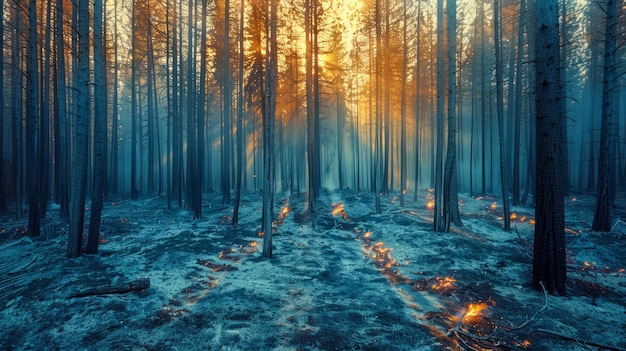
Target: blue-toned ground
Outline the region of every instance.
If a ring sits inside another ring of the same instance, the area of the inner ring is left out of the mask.
[[[601,348],[626,349],[626,232],[626,224],[616,217],[612,233],[596,233],[589,231],[594,199],[586,195],[567,199],[568,297],[554,297],[529,288],[532,266],[533,208],[514,205],[513,232],[502,231],[499,198],[460,196],[465,228],[439,234],[431,231],[432,211],[428,209],[429,191],[421,191],[416,202],[407,194],[405,207],[401,207],[399,194],[382,196],[382,214],[375,214],[373,194],[349,190],[322,193],[318,216],[307,215],[304,195],[277,195],[273,259],[262,259],[260,230],[261,198],[255,193],[243,198],[239,227],[231,227],[232,206],[222,206],[220,194],[206,194],[203,217],[197,221],[185,210],[168,209],[164,197],[147,197],[135,202],[122,198],[110,198],[103,213],[100,254],[65,260],[68,227],[58,218],[58,209],[53,208],[44,222],[44,238],[32,239],[22,236],[26,223],[4,214],[0,218],[0,350],[461,350],[465,349],[528,350],[585,350]],[[149,277],[150,287],[140,292],[89,295],[90,291],[120,286]],[[620,197],[616,214],[624,216],[624,199]],[[71,297],[86,292],[88,296]]]

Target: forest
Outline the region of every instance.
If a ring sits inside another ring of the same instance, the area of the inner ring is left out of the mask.
[[[626,88],[626,2],[620,0],[0,0],[0,71],[0,349],[260,350],[481,350],[626,349],[626,259]]]

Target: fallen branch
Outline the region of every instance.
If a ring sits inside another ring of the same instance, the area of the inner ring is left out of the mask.
[[[90,296],[106,295],[117,294],[124,294],[137,291],[142,291],[150,287],[150,278],[142,278],[125,284],[113,285],[108,285],[85,290],[71,295],[67,297],[67,299]]]
[[[583,345],[587,345],[604,349],[615,351],[625,351],[626,349],[611,345],[581,339],[571,336],[567,335],[557,332],[549,330],[538,328],[537,331],[541,333],[562,338],[568,340],[574,341],[578,343]]]
[[[35,254],[29,262],[15,269],[8,272],[9,275],[13,275],[18,273],[26,268],[35,261],[38,256],[38,254]]]
[[[524,327],[534,320],[536,317],[546,309],[548,305],[548,301],[547,292],[543,284],[541,281],[539,282],[542,288],[544,295],[544,304],[541,309],[536,312],[531,318],[520,325],[516,327],[511,327],[510,330],[518,330]]]

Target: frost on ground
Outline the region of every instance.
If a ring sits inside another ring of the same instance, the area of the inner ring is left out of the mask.
[[[513,207],[512,233],[502,231],[498,198],[460,196],[465,227],[439,234],[431,231],[432,211],[428,209],[429,192],[420,192],[416,202],[407,194],[407,206],[400,207],[399,195],[382,196],[383,214],[375,214],[373,195],[360,191],[323,192],[317,217],[306,213],[306,199],[301,195],[277,198],[273,260],[261,258],[261,198],[251,193],[243,199],[239,227],[230,226],[231,207],[221,206],[221,194],[206,195],[203,218],[195,221],[187,211],[168,209],[164,197],[146,198],[136,202],[111,197],[104,210],[100,254],[65,260],[67,228],[58,218],[58,210],[52,210],[44,223],[44,238],[30,239],[24,236],[26,223],[5,215],[0,218],[0,350],[414,350],[508,349],[551,350],[626,349],[626,259],[626,225],[617,218],[612,233],[591,233],[593,199],[585,195],[567,199],[568,297],[556,297],[532,290],[529,285],[532,269],[533,208]],[[125,293],[88,294],[147,278],[151,281],[148,289]],[[616,214],[625,217],[624,199],[620,197]]]

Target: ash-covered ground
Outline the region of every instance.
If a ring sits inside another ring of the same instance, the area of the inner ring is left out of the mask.
[[[529,350],[553,350],[626,349],[626,241],[626,200],[618,198],[612,233],[590,232],[594,198],[583,193],[566,199],[568,279],[568,297],[551,296],[531,289],[533,226],[534,210],[529,206],[513,206],[512,232],[503,232],[499,198],[459,196],[464,226],[443,234],[432,232],[432,211],[427,207],[432,193],[420,190],[417,200],[407,194],[404,208],[400,206],[400,194],[382,196],[382,214],[375,214],[373,193],[346,191],[322,192],[319,215],[308,215],[304,195],[277,196],[273,259],[262,259],[260,234],[261,198],[257,193],[243,197],[239,226],[230,225],[232,206],[222,206],[220,194],[206,194],[202,219],[194,220],[186,210],[168,209],[165,197],[146,197],[134,202],[121,197],[109,198],[104,209],[100,253],[66,260],[67,228],[54,207],[45,220],[42,238],[25,237],[27,221],[16,221],[11,213],[0,216],[0,350],[460,350],[464,349]],[[148,277],[150,287],[122,294],[119,289]]]

